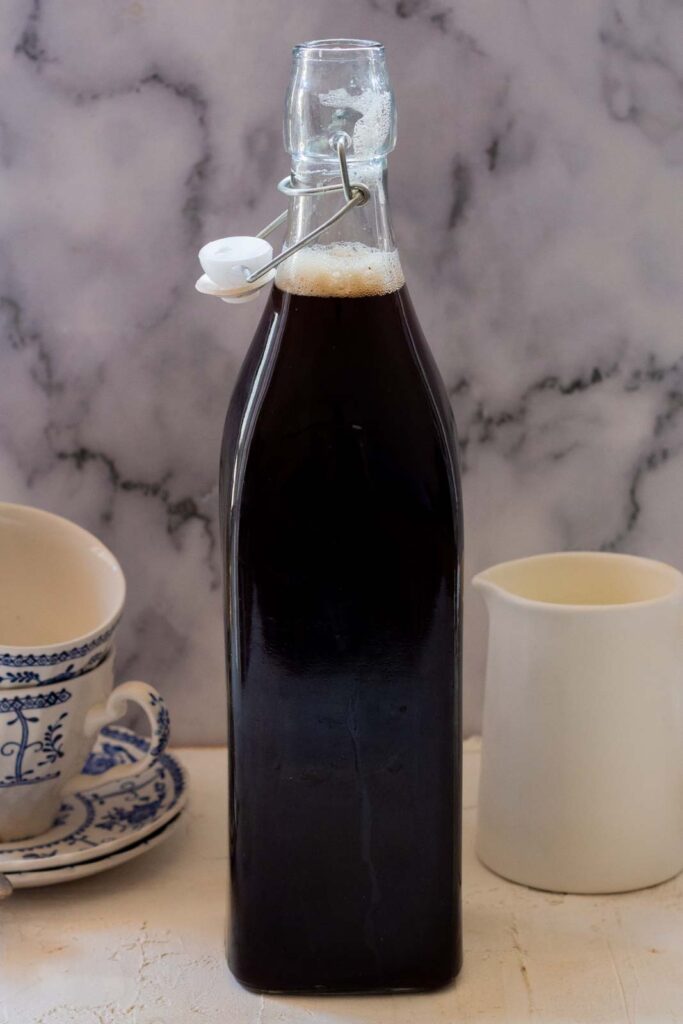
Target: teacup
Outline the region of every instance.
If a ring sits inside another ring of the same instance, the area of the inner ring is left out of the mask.
[[[15,659],[10,669],[17,673],[14,685],[6,677],[11,666],[0,660],[0,837],[0,842],[32,837],[50,828],[65,794],[140,773],[166,746],[169,728],[168,711],[158,691],[144,682],[128,682],[113,689],[114,653],[112,643],[125,598],[125,582],[119,562],[97,538],[67,520],[33,508],[0,503],[0,636],[1,657]],[[135,765],[117,766],[95,777],[80,774],[101,727],[123,716],[129,700],[142,706],[149,720],[151,732],[150,754]]]
[[[93,669],[105,659],[112,648],[114,635],[125,600],[125,579],[119,564],[111,552],[95,537],[71,521],[36,508],[0,502],[0,690],[26,686],[33,687],[75,678]]]

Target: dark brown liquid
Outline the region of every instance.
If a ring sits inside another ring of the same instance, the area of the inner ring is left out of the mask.
[[[451,411],[405,290],[357,299],[290,295],[274,288],[241,373],[227,417],[221,468],[221,494],[226,566],[226,606],[230,712],[231,969],[240,981],[256,990],[353,992],[428,989],[448,983],[460,964],[460,625],[461,509]]]

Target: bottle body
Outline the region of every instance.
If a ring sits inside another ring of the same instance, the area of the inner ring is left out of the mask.
[[[403,285],[378,294],[298,294],[274,287],[236,388],[226,422],[221,467],[221,514],[224,544],[230,724],[230,838],[231,894],[229,961],[238,980],[262,992],[383,992],[430,989],[449,982],[460,964],[460,597],[462,530],[460,490],[451,410]]]

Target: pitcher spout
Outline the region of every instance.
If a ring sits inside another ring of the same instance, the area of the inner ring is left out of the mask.
[[[526,612],[571,616],[579,609],[610,607],[614,609],[649,601],[671,599],[683,594],[683,575],[672,567],[636,556],[604,552],[576,552],[572,551],[529,556],[495,565],[476,575],[471,583],[482,592],[488,606],[493,595],[497,595],[505,604],[514,604],[524,608]]]
[[[492,577],[490,570],[485,570],[474,576],[471,582],[474,588],[480,591],[488,608],[492,598],[496,595],[502,595],[504,592],[501,587]]]

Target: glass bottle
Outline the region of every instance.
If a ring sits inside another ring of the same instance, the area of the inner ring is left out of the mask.
[[[297,188],[339,182],[338,141],[345,143],[351,181],[365,184],[370,195],[316,241],[282,263],[230,403],[224,435],[220,488],[225,570],[225,618],[229,698],[231,899],[228,952],[232,972],[248,988],[268,992],[392,992],[431,989],[450,982],[460,965],[461,595],[462,516],[452,411],[407,293],[390,223],[386,186],[386,157],[395,145],[395,109],[381,45],[364,40],[322,40],[295,47],[284,135]],[[291,197],[286,249],[340,206],[340,192]]]

